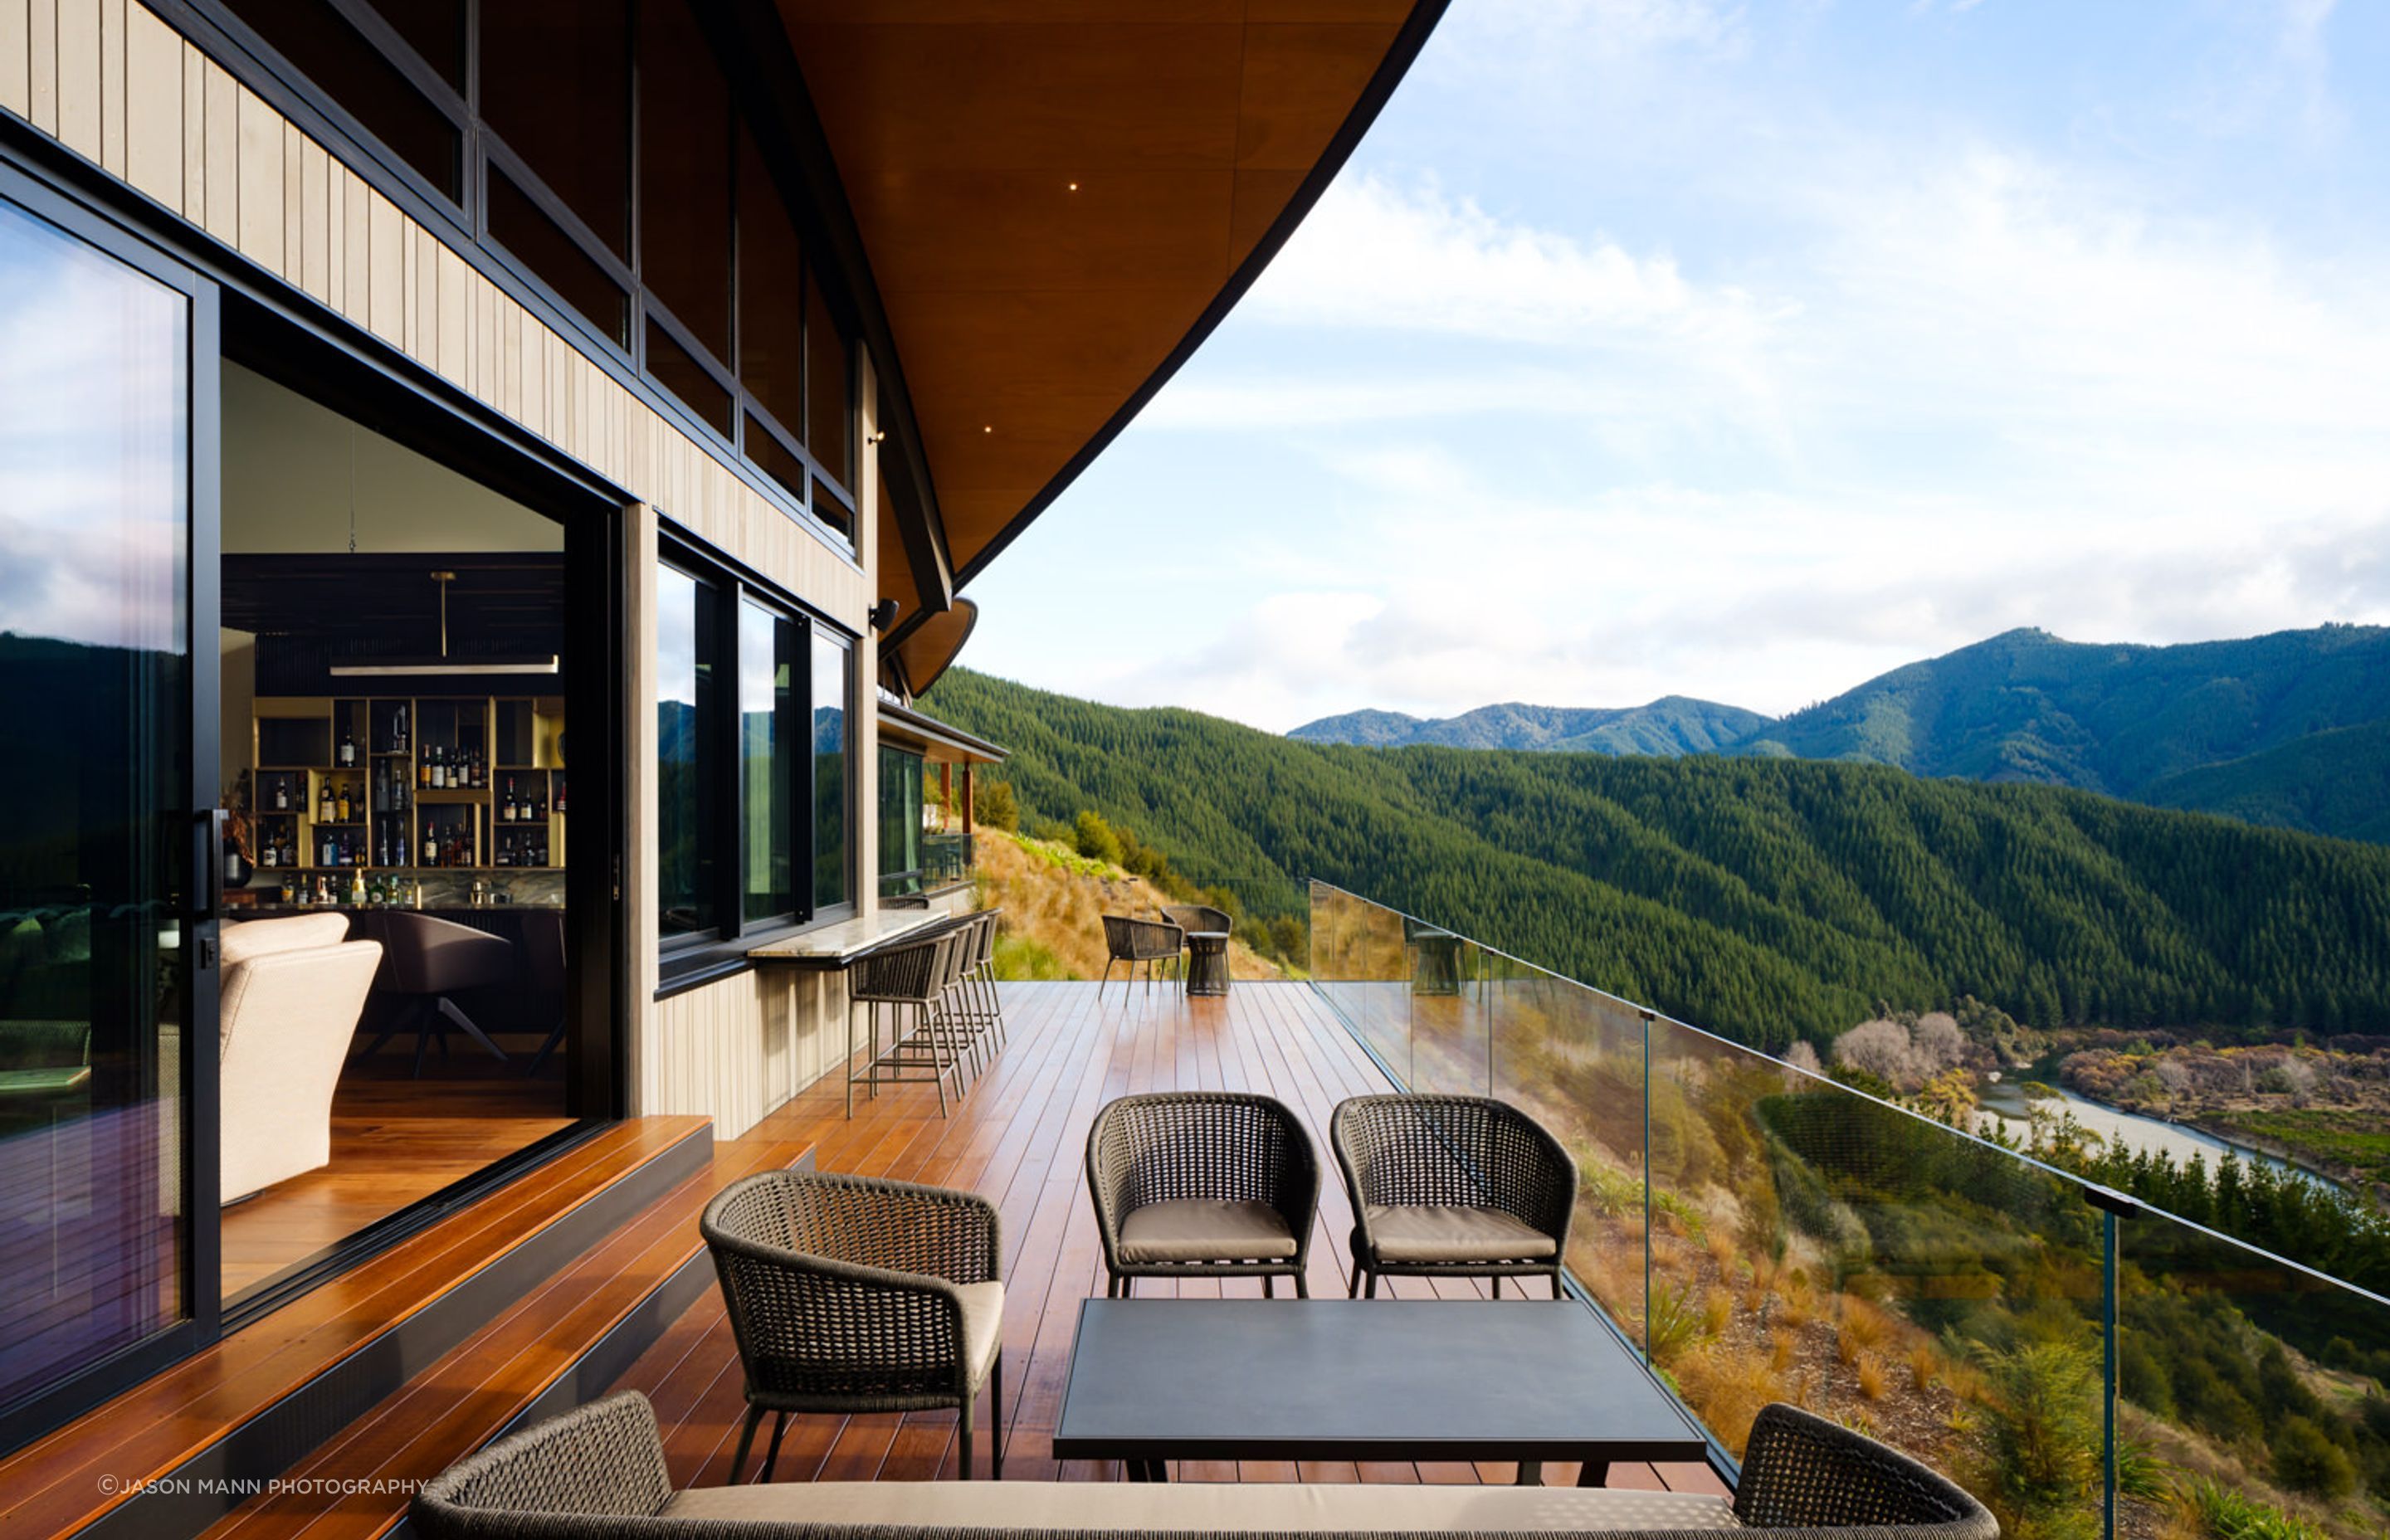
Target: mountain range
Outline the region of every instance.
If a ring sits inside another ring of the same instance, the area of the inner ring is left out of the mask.
[[[2390,628],[2333,624],[2249,638],[2169,646],[2075,643],[2033,628],[2017,630],[1879,675],[1841,695],[1780,718],[1679,696],[1621,711],[1501,704],[1439,720],[1368,710],[1319,720],[1289,734],[1299,740],[1388,748],[1418,745],[1670,756],[1701,753],[1879,763],[1927,776],[2052,785],[2317,833],[2390,842]]]

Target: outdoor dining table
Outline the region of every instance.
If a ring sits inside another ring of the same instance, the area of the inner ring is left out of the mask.
[[[1137,1300],[1091,1299],[1083,1303],[1052,1445],[1057,1459],[1123,1459],[1132,1480],[1164,1480],[1165,1460],[1520,1461],[1522,1484],[1539,1484],[1542,1461],[1582,1461],[1579,1485],[1602,1486],[1612,1460],[1702,1462],[1708,1441],[1609,1327],[1578,1301]]]

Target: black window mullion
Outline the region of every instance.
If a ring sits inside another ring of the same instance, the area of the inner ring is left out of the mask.
[[[546,216],[627,294],[636,291],[636,282],[630,267],[579,217],[495,132],[484,126],[481,135],[484,158],[494,162]]]
[[[327,0],[331,6],[440,110],[463,130],[470,122],[470,108],[454,84],[420,58],[410,44],[366,0]],[[469,61],[474,50],[469,47],[466,54]]]
[[[743,892],[745,820],[742,789],[738,620],[747,589],[743,584],[725,580],[719,588],[724,600],[716,607],[714,641],[719,666],[715,697],[721,704],[713,725],[717,761],[713,789],[721,815],[716,818],[715,903],[720,936],[726,941],[739,937],[745,929]]]

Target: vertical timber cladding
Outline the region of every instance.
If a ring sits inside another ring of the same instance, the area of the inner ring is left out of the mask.
[[[631,680],[630,849],[624,853],[631,1112],[712,1114],[720,1137],[735,1137],[843,1054],[844,1001],[839,982],[752,970],[657,1003],[652,851],[655,842],[653,559],[659,511],[861,635],[854,661],[859,696],[849,714],[859,806],[868,806],[876,755],[876,639],[867,631],[877,562],[867,537],[860,567],[793,520],[633,393],[136,0],[0,0],[0,107],[634,494]],[[858,507],[877,507],[871,362],[866,355]],[[850,847],[859,873],[876,870],[876,822],[856,817]],[[873,884],[857,879],[858,905],[873,905]]]

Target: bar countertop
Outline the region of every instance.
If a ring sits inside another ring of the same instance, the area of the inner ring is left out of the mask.
[[[845,968],[859,957],[906,934],[944,922],[948,917],[932,909],[882,909],[867,917],[859,917],[807,930],[783,940],[751,948],[745,956],[753,963],[826,969]]]

